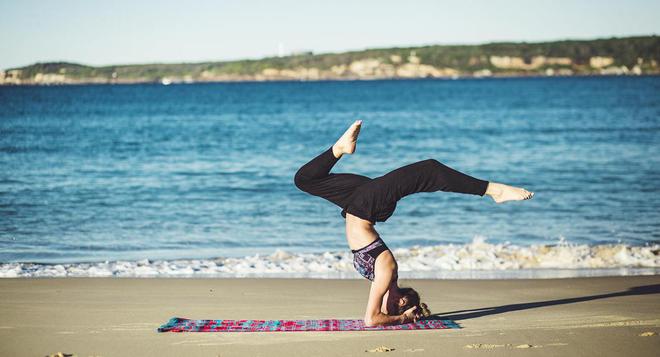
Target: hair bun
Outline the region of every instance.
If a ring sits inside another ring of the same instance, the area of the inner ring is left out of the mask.
[[[428,308],[427,304],[423,303],[420,303],[420,307],[422,316],[427,317],[431,315],[431,311]]]

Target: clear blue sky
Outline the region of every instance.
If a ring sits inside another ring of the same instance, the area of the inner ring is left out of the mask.
[[[93,65],[160,62],[189,62],[250,58],[277,55],[281,43],[284,51],[312,50],[317,53],[380,47],[434,44],[464,44],[497,41],[530,41],[656,34],[660,34],[660,0],[589,1],[585,0],[470,1],[360,0],[335,0],[263,1],[255,0],[217,1],[61,0],[0,0],[0,69],[21,66],[37,62],[62,60]]]

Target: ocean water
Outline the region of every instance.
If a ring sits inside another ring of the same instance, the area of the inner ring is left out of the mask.
[[[155,85],[0,87],[0,276],[153,275],[316,273],[354,277],[339,207],[299,191],[292,182],[297,168],[333,144],[355,118],[364,120],[356,154],[342,158],[333,172],[351,172],[375,177],[406,164],[431,157],[475,177],[524,187],[537,193],[532,200],[499,205],[486,198],[449,193],[423,193],[403,198],[391,219],[375,226],[409,274],[443,275],[443,271],[565,269],[637,269],[658,272],[660,261],[660,77],[601,77],[593,78],[550,78],[250,83]]]

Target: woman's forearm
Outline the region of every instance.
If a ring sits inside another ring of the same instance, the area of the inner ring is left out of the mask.
[[[403,323],[403,315],[390,316],[382,313],[377,314],[369,318],[365,318],[365,326],[369,326],[394,325]]]

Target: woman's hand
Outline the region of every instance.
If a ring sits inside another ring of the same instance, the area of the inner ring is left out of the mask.
[[[401,315],[402,317],[402,323],[418,322],[419,318],[419,313],[415,310],[417,310],[417,306],[413,306],[407,310]]]

